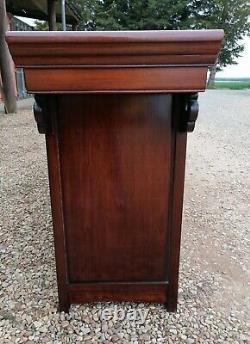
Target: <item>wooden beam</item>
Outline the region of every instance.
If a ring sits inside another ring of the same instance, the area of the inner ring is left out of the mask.
[[[13,113],[17,112],[16,89],[15,70],[13,66],[13,62],[11,56],[9,52],[8,46],[5,40],[5,34],[8,28],[8,21],[7,17],[5,0],[0,0],[0,68],[3,87],[2,85],[3,98],[4,98],[5,109],[7,113]]]
[[[56,0],[47,0],[48,15],[48,19],[49,31],[55,31],[57,30],[56,23]]]

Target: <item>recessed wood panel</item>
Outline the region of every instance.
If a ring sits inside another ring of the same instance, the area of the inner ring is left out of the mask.
[[[114,95],[68,96],[59,97],[58,135],[59,139],[64,215],[69,276],[70,282],[95,281],[165,281],[167,276],[168,201],[170,184],[172,131],[171,126],[171,95]]]
[[[78,285],[72,284],[68,287],[70,303],[102,302],[113,301],[118,301],[122,302],[124,300],[132,302],[156,302],[165,303],[168,298],[168,283],[161,282],[151,283],[153,282],[143,283],[102,283],[83,283]]]
[[[137,67],[127,67],[113,68],[107,67],[103,68],[87,67],[85,68],[58,68],[54,69],[38,68],[32,69],[26,68],[25,73],[26,87],[31,92],[40,92],[66,93],[113,92],[165,92],[196,91],[204,89],[207,72],[206,67],[194,67],[190,68],[180,67]]]

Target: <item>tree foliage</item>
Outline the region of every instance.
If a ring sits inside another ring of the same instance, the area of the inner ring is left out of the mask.
[[[49,27],[48,22],[39,20],[36,20],[35,23],[35,30],[38,31],[48,31],[49,29]],[[56,24],[56,28],[58,31],[62,30],[62,24],[57,22]]]
[[[96,23],[97,18],[101,17],[100,16],[101,2],[103,1],[99,0],[68,0],[68,2],[72,4],[80,16],[81,20],[78,26],[78,30],[89,30],[94,31],[92,30],[97,30]]]
[[[190,0],[108,0],[88,0],[84,1],[80,0],[69,0],[78,10],[82,17],[82,21],[80,24],[80,29],[95,30],[149,30],[180,29],[190,27],[189,18],[189,6]]]
[[[179,29],[187,26],[188,12],[188,0],[121,0],[115,1],[109,0],[105,0],[99,3],[99,15],[96,19],[96,28],[100,30],[146,30],[164,30]]]
[[[249,0],[149,0],[69,0],[76,8],[82,19],[79,26],[79,30],[160,30],[183,29],[205,29],[220,28],[225,30],[225,37],[216,68],[218,70],[229,64],[234,64],[237,57],[239,57],[244,48],[241,43],[241,39],[250,32],[250,23],[248,20],[250,13],[250,9]]]
[[[205,2],[202,0],[196,0],[192,2],[191,11],[193,15],[195,29],[213,29],[215,28],[224,30],[225,35],[220,55],[219,56],[217,64],[217,70],[219,70],[227,65],[235,64],[235,58],[239,57],[244,48],[241,40],[243,39],[245,35],[249,35],[250,31],[250,23],[248,19],[250,14],[250,4],[248,0],[210,0]]]

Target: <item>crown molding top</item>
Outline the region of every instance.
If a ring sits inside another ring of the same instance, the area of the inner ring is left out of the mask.
[[[155,64],[191,64],[208,65],[214,63],[220,47],[221,41],[223,37],[223,30],[186,30],[182,31],[141,31],[75,32],[7,32],[7,41],[16,65],[21,66],[56,65],[115,64],[113,63],[133,65],[142,63],[150,65]],[[87,59],[91,56],[91,60]]]
[[[30,89],[30,82],[27,88],[31,91],[71,92],[104,91],[140,91],[143,87],[145,91],[151,91],[150,82],[154,91],[174,91],[179,87],[182,92],[186,90],[197,91],[205,89],[205,76],[208,66],[214,64],[218,55],[223,37],[223,30],[181,30],[177,31],[140,31],[58,32],[7,32],[6,39],[11,53],[16,66],[25,68],[26,81],[30,81],[31,69],[35,72],[34,77],[42,78],[42,72],[45,76],[49,69],[51,74],[47,74],[47,87],[42,89],[38,87]],[[180,78],[182,71],[177,68],[189,69],[189,77],[197,78],[197,83],[189,87],[184,83],[180,88],[176,82],[173,86],[162,83],[154,87],[152,81],[160,76],[161,72],[168,78]],[[132,78],[136,77],[135,88],[123,89],[125,77]],[[117,90],[114,85],[110,90],[107,83],[117,83]],[[87,85],[92,79],[92,83],[96,81],[96,86]],[[105,79],[106,86],[102,87],[100,82]],[[59,70],[64,74],[66,80],[60,75]],[[103,78],[100,68],[104,71]],[[138,79],[143,79],[141,85]],[[73,80],[76,80],[76,86],[74,86]],[[81,84],[84,77],[84,85]],[[62,81],[64,85],[59,87]]]
[[[99,42],[103,43],[112,42],[122,42],[120,41],[129,42],[160,42],[173,41],[177,42],[184,41],[220,41],[224,34],[222,29],[215,30],[159,30],[137,31],[63,31],[35,31],[31,32],[25,31],[12,31],[7,33],[8,41],[11,42],[17,42],[21,43],[25,42],[58,42],[63,43],[68,42],[72,43],[81,42]]]

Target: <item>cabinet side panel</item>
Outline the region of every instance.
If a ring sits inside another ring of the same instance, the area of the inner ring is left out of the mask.
[[[185,110],[186,96],[181,94],[173,96],[173,126],[175,134],[173,138],[173,147],[172,151],[173,155],[173,167],[171,180],[172,182],[170,193],[171,202],[169,210],[170,214],[169,219],[169,236],[168,240],[169,244],[168,257],[168,269],[169,283],[168,288],[167,309],[170,311],[176,311],[177,306],[178,292],[179,261],[180,257],[181,231],[182,222],[183,200],[184,189],[185,169],[186,152],[187,132],[182,130],[183,126],[183,121],[185,121]]]
[[[52,212],[53,226],[55,247],[55,251],[57,275],[59,302],[59,310],[62,311],[68,312],[69,308],[69,301],[67,289],[67,265],[65,241],[64,223],[62,201],[61,177],[57,130],[57,98],[52,96],[47,98],[48,112],[49,110],[48,117],[50,122],[51,130],[46,135],[46,142],[48,165],[48,169],[50,189],[51,204]]]
[[[127,95],[88,95],[60,96],[58,124],[62,183],[63,187],[64,215],[68,256],[69,282],[120,281],[167,281],[167,264],[168,210],[171,162],[171,111],[172,95],[157,95],[129,94]]]

